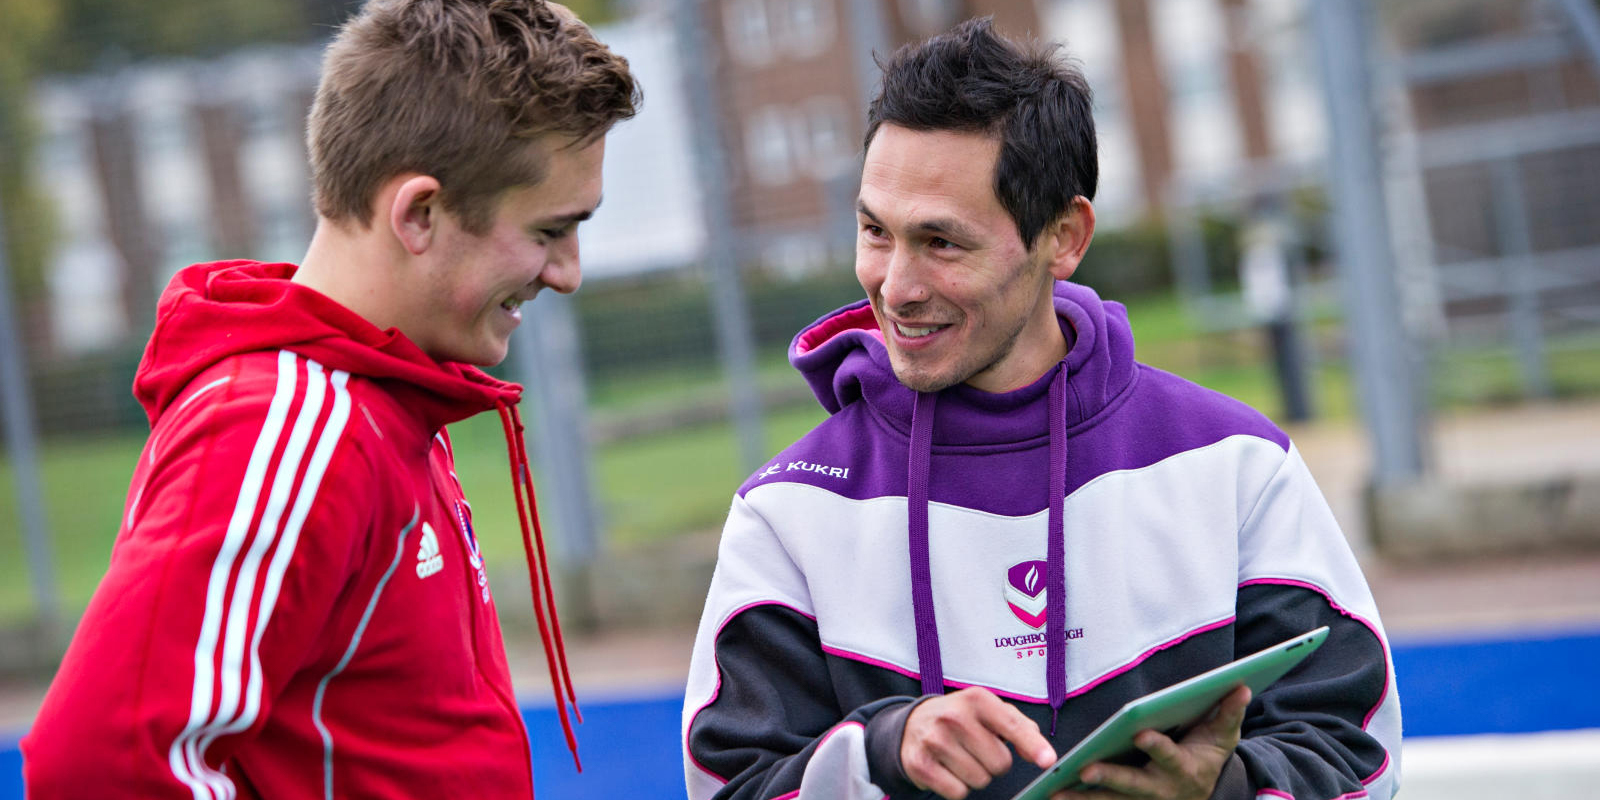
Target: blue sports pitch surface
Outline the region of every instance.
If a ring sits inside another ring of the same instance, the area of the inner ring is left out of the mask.
[[[1596,689],[1596,664],[1600,664],[1600,630],[1516,638],[1433,639],[1397,642],[1393,651],[1407,737],[1452,736],[1485,733],[1521,733],[1600,728],[1600,689]],[[679,746],[681,694],[672,692],[594,698],[582,704],[586,722],[577,728],[584,773],[576,774],[553,708],[535,705],[524,709],[532,740],[537,796],[546,798],[683,797],[683,784]],[[17,735],[0,735],[0,800],[23,797]]]

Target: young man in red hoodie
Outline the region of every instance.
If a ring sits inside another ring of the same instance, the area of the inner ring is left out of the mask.
[[[507,429],[514,485],[531,491],[515,407],[521,390],[470,367],[500,362],[524,304],[545,287],[566,294],[581,282],[575,229],[599,204],[604,137],[614,123],[633,115],[639,94],[626,65],[564,8],[536,0],[371,0],[329,47],[308,133],[319,222],[300,266],[239,261],[196,265],[180,271],[166,292],[134,387],[153,428],[136,468],[109,566],[22,749],[30,797],[434,797],[529,798],[533,791],[528,741],[512,691],[492,597],[443,426],[486,410],[498,410]],[[542,561],[523,517],[541,629],[553,628],[552,679],[570,697]]]

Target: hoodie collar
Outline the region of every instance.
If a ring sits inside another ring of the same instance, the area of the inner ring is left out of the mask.
[[[289,350],[335,369],[385,382],[387,389],[403,397],[405,408],[418,415],[428,435],[448,424],[504,404],[517,404],[522,387],[492,378],[473,366],[435,361],[395,328],[381,329],[319,292],[291,281],[296,265],[235,260],[193,265],[176,273],[158,304],[157,323],[135,377],[134,392],[153,425],[195,376],[227,357],[253,351]]]
[[[931,441],[935,447],[984,446],[1031,443],[1048,434],[1047,393],[1056,373],[1063,368],[1068,372],[1064,413],[1069,431],[1087,423],[1113,403],[1132,382],[1136,370],[1132,336],[1125,309],[1119,303],[1102,301],[1090,287],[1058,281],[1053,290],[1055,310],[1070,347],[1061,362],[1029,385],[1006,393],[989,393],[962,384],[942,390]],[[832,414],[856,400],[865,400],[885,423],[909,438],[916,393],[899,383],[893,373],[886,347],[867,301],[862,300],[826,315],[797,335],[790,346],[790,361],[802,372],[821,404]]]

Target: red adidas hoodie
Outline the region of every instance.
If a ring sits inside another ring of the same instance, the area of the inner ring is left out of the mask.
[[[165,293],[134,387],[153,428],[137,465],[110,563],[22,748],[29,797],[268,798],[532,797],[529,742],[514,697],[493,601],[444,425],[497,408],[507,429],[514,484],[532,494],[514,406],[522,390],[465,365],[436,363],[396,330],[382,331],[328,298],[288,280],[295,266],[238,261],[196,265],[179,272]],[[541,553],[523,523],[542,630],[550,593]],[[552,606],[552,681],[570,692]]]

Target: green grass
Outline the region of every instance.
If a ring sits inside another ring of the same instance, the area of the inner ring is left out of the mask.
[[[45,512],[52,539],[50,545],[57,568],[58,586],[69,617],[80,613],[108,563],[111,544],[115,537],[132,470],[144,442],[141,435],[133,434],[112,437],[48,442],[41,449],[39,469],[45,495]],[[15,494],[15,479],[10,459],[0,459],[0,552],[10,556],[0,559],[0,620],[13,619],[28,613],[33,608],[33,592],[21,535],[20,511]]]
[[[737,485],[743,480],[731,424],[705,425],[611,443],[597,450],[594,466],[602,523],[611,546],[625,546],[683,532],[719,527]],[[134,463],[144,442],[142,435],[130,435],[90,440],[49,442],[43,449],[40,467],[60,591],[68,617],[80,613],[106,568]],[[458,455],[457,471],[473,504],[478,530],[487,557],[497,564],[521,559],[520,528],[516,521],[503,437],[497,416],[486,414],[450,427]],[[21,536],[10,462],[0,459],[0,552],[15,554],[0,561],[0,624],[26,616],[34,605]],[[769,452],[774,453],[804,434],[825,415],[819,406],[771,410],[765,418]],[[548,497],[541,508],[547,527],[553,518]]]
[[[744,478],[731,425],[723,421],[620,440],[596,448],[593,468],[605,546],[620,548],[720,526],[735,488]],[[141,433],[104,438],[50,440],[43,446],[41,469],[59,583],[68,615],[80,612],[107,565],[132,468],[144,440]],[[1247,329],[1202,333],[1173,296],[1136,299],[1129,303],[1141,361],[1174,372],[1277,416],[1277,392],[1259,332]],[[520,530],[515,521],[502,435],[495,415],[482,415],[451,427],[458,457],[458,472],[473,503],[485,554],[498,564],[521,559]],[[726,395],[725,381],[713,367],[635,373],[597,383],[589,392],[595,419],[625,417],[670,405],[694,404]],[[1434,367],[1436,401],[1447,406],[1521,397],[1513,353],[1487,350],[1441,354]],[[19,516],[10,464],[0,456],[0,553],[12,554],[0,561],[0,623],[28,615],[33,602],[20,534]],[[1314,336],[1318,360],[1313,394],[1321,419],[1347,419],[1354,414],[1352,385],[1340,357],[1339,330],[1323,322]],[[1558,396],[1600,392],[1600,342],[1582,341],[1553,346],[1548,365]],[[810,404],[766,411],[767,453],[774,453],[801,436],[824,417],[820,407]],[[799,387],[803,382],[778,351],[758,356],[758,375],[764,389]],[[545,497],[544,519],[554,521]]]
[[[692,404],[727,396],[727,383],[719,365],[714,362],[683,367],[674,367],[653,371],[635,371],[593,382],[588,389],[589,410],[596,416],[625,416],[648,412],[666,405]],[[798,383],[800,378],[788,361],[784,350],[759,352],[756,357],[757,384],[766,389]]]
[[[1480,348],[1449,351],[1436,356],[1431,371],[1434,378],[1434,400],[1436,404],[1450,406],[1471,403],[1505,403],[1521,401],[1524,397],[1523,378],[1515,352],[1508,348]],[[1600,340],[1590,338],[1557,341],[1547,348],[1545,366],[1552,395],[1558,398],[1592,394],[1600,384]]]
[[[1263,332],[1253,328],[1202,331],[1201,325],[1185,311],[1176,294],[1139,298],[1128,303],[1139,361],[1170,372],[1237,399],[1282,422],[1283,414],[1277,382],[1268,364],[1270,356]],[[1312,335],[1314,358],[1311,392],[1314,417],[1324,420],[1348,419],[1354,412],[1353,388],[1337,341],[1338,329],[1328,322],[1319,322]]]
[[[623,547],[680,533],[720,527],[735,489],[747,475],[739,468],[736,441],[731,424],[717,423],[615,442],[596,449],[593,467],[601,525],[610,545]],[[518,557],[521,547],[499,423],[487,414],[451,427],[457,453],[458,473],[473,504],[477,528],[487,555],[492,558]],[[775,453],[802,435],[825,416],[820,407],[777,409],[766,414],[767,452]],[[555,518],[551,499],[540,500],[546,526]],[[541,476],[536,468],[536,489]]]

